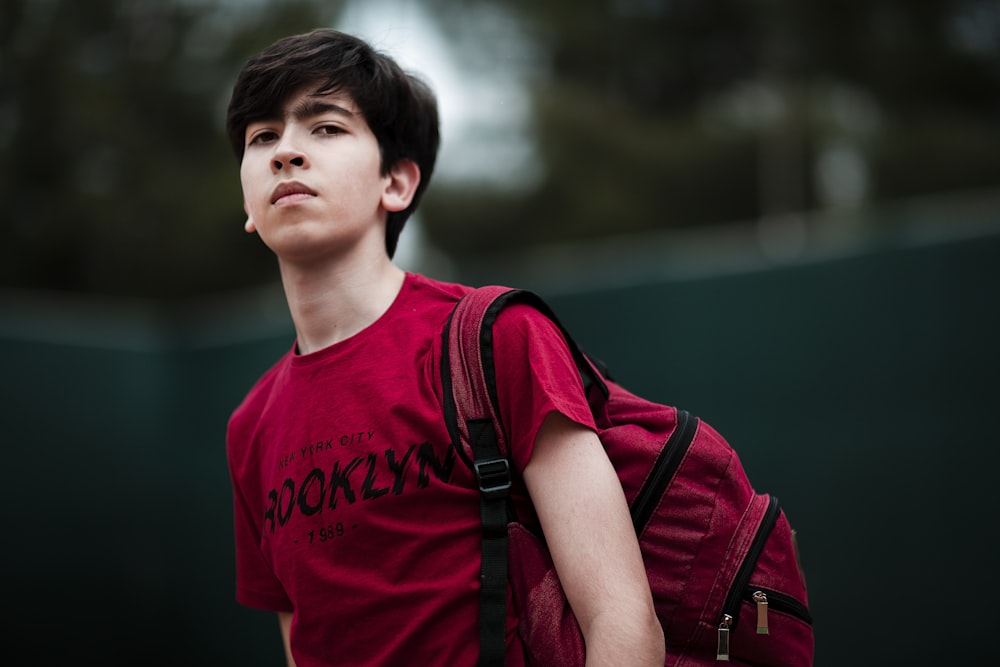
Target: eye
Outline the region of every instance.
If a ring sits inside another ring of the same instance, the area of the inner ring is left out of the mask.
[[[247,145],[254,145],[270,143],[276,140],[278,136],[275,132],[268,130],[261,131],[252,136]]]
[[[318,134],[326,136],[334,136],[342,134],[346,131],[343,128],[337,125],[322,125],[317,127],[315,131]]]

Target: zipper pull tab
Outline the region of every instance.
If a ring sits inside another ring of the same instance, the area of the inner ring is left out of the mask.
[[[729,661],[730,657],[729,640],[730,626],[734,617],[726,613],[718,629],[717,661]]]
[[[761,591],[757,591],[752,595],[753,599],[756,604],[757,614],[757,634],[769,634],[768,619],[768,602],[766,594]]]

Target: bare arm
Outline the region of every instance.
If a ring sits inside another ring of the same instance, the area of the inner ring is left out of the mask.
[[[553,412],[545,420],[537,435],[534,453],[524,472],[524,479],[536,509],[562,585],[584,636],[588,667],[610,665],[651,666],[662,667],[665,659],[662,629],[655,615],[649,586],[624,494],[617,476],[596,433]]]
[[[280,630],[286,658],[287,667],[296,667],[295,662],[292,656],[290,648],[290,630],[292,619],[292,612],[278,612],[278,618]]]

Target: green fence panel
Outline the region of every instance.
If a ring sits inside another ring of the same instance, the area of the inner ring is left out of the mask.
[[[799,534],[817,628],[817,665],[978,664],[992,657],[992,645],[979,639],[992,620],[980,613],[998,593],[993,571],[1000,563],[991,478],[1000,463],[994,422],[999,391],[1000,235],[923,246],[886,245],[852,257],[738,274],[551,295],[550,301],[584,348],[606,361],[623,384],[652,398],[685,407],[715,425],[736,447],[758,489],[779,496]],[[52,665],[91,659],[106,665],[275,665],[283,658],[273,615],[244,609],[234,603],[231,507],[224,451],[225,421],[252,381],[291,343],[291,328],[233,342],[194,341],[178,335],[176,320],[140,330],[126,345],[71,342],[78,315],[54,323],[66,335],[49,340],[0,332],[0,399],[8,525],[2,559],[15,640],[7,643],[0,660],[13,664],[15,654],[34,656],[27,664]]]

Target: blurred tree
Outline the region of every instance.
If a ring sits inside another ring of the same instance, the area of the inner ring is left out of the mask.
[[[827,206],[861,206],[907,195],[1000,184],[1000,7],[996,0],[716,0],[400,0],[423,3],[441,23],[463,63],[475,62],[485,77],[496,58],[531,59],[531,101],[537,149],[532,187],[508,188],[439,179],[428,193],[421,217],[430,241],[449,253],[512,252],[532,245],[609,234],[759,218]],[[247,55],[285,34],[333,24],[349,1],[183,0],[6,0],[0,7],[0,189],[5,205],[0,217],[0,285],[170,298],[275,281],[273,258],[256,238],[243,235],[237,172],[222,131],[224,107],[237,69]],[[495,18],[513,13],[517,21],[498,26]]]
[[[723,0],[551,0],[515,3],[528,30],[541,46],[547,72],[533,91],[544,181],[530,194],[437,188],[428,199],[428,224],[432,240],[454,254],[487,248],[504,254],[526,244],[724,221],[751,220],[832,205],[877,203],[908,195],[1000,185],[1000,4],[992,0]],[[490,4],[496,0],[467,0],[466,7]],[[461,14],[441,12],[445,20],[462,21]]]
[[[243,222],[236,164],[222,133],[224,106],[237,69],[247,55],[286,33],[329,24],[342,3],[293,2],[263,3],[214,1],[90,0],[85,3],[55,0],[5,0],[0,19],[0,151],[4,156],[0,174],[0,197],[5,204],[0,219],[0,285],[167,298],[241,286],[276,278],[273,260],[257,239],[237,233]]]

